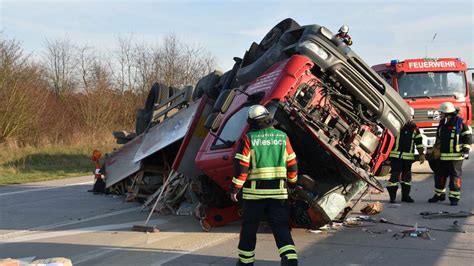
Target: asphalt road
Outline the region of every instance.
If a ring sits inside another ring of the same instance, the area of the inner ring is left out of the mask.
[[[140,212],[140,205],[133,203],[124,203],[121,197],[95,195],[86,191],[92,187],[92,176],[12,186],[0,187],[0,258],[13,258],[28,262],[37,259],[55,257],[69,257],[75,265],[234,265],[237,259],[236,249],[238,241],[239,223],[217,228],[208,233],[202,232],[197,220],[188,216],[153,216],[151,223],[159,226],[161,232],[149,234],[131,231],[132,225],[143,223],[148,213]],[[414,167],[413,197],[415,204],[388,205],[387,193],[371,195],[354,208],[353,217],[360,215],[360,207],[368,201],[381,201],[384,205],[384,212],[372,217],[377,221],[382,217],[392,222],[443,229],[450,229],[455,219],[465,233],[430,231],[432,240],[410,237],[398,238],[406,228],[389,224],[366,222],[356,227],[338,227],[334,230],[319,232],[309,232],[303,229],[294,229],[292,233],[299,253],[300,265],[472,265],[474,258],[474,218],[440,219],[431,220],[422,218],[419,213],[423,211],[473,211],[474,201],[474,160],[465,161],[460,205],[452,208],[447,202],[432,204],[427,203],[427,199],[433,195],[433,179],[427,165]],[[279,258],[272,234],[268,229],[263,228],[259,234],[256,252],[257,265],[279,265]]]

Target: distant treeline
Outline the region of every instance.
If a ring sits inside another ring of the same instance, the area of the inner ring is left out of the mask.
[[[21,146],[25,145],[34,146],[49,144],[75,144],[81,141],[87,141],[109,136],[113,130],[134,130],[136,110],[142,106],[149,90],[154,82],[159,82],[171,87],[180,88],[186,85],[194,85],[200,77],[214,70],[215,60],[213,56],[201,47],[182,43],[175,35],[169,35],[155,45],[136,42],[131,36],[118,38],[115,49],[103,53],[93,47],[76,45],[67,38],[46,41],[43,51],[28,54],[21,48],[21,43],[16,40],[3,38],[0,34],[0,144],[5,143]]]

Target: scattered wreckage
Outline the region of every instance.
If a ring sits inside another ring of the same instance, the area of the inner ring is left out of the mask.
[[[266,106],[278,123],[275,127],[287,133],[297,155],[299,167],[299,184],[302,188],[290,193],[292,225],[298,227],[315,228],[328,223],[343,212],[343,216],[350,211],[351,201],[369,188],[384,191],[373,175],[388,156],[400,127],[409,119],[409,107],[398,94],[359,57],[324,26],[314,25],[301,26],[292,19],[286,19],[272,28],[259,44],[253,43],[242,59],[234,58],[235,63],[232,69],[224,73],[216,71],[201,78],[194,88],[190,86],[177,90],[171,95],[169,87],[158,84],[154,85],[137,122],[137,136],[128,137],[124,134],[119,134],[120,141],[127,144],[107,155],[103,171],[109,192],[128,194],[129,199],[137,199],[144,202],[144,207],[150,206],[163,189],[157,211],[175,214],[192,214],[201,221],[203,229],[222,225],[239,219],[239,206],[230,201],[228,193],[233,175],[233,160],[239,138],[249,130],[246,122],[247,110],[251,105],[260,104]]]

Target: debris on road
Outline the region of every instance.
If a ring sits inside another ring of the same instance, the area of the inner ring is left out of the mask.
[[[7,259],[0,259],[0,266],[20,266],[20,262],[17,260],[9,258],[5,258]]]
[[[308,229],[307,232],[310,233],[316,234],[320,234],[324,232],[323,230],[316,230]]]
[[[378,201],[377,201],[373,203],[367,203],[360,211],[365,214],[372,215],[378,214],[382,212],[383,210],[383,205]]]
[[[419,229],[406,230],[401,232],[401,236],[400,234],[395,234],[392,236],[396,239],[399,239],[404,238],[407,236],[414,238],[422,238],[428,240],[436,240],[430,236],[428,228],[417,228]]]
[[[392,232],[392,230],[391,229],[387,229],[379,231],[370,230],[366,228],[362,228],[362,231],[365,232],[369,233],[370,234],[384,234]]]
[[[27,265],[31,266],[71,266],[73,265],[70,259],[69,259],[62,257],[54,257],[56,258],[52,258],[42,259],[36,260]]]
[[[428,219],[433,219],[452,218],[466,218],[474,215],[474,213],[464,211],[460,211],[456,213],[452,213],[448,211],[444,211],[434,212],[427,211],[425,212],[421,212],[420,215],[422,215],[423,218]]]
[[[424,227],[426,228],[433,231],[450,232],[467,233],[467,231],[466,230],[462,230],[458,224],[457,225],[457,221],[454,221],[452,226],[446,229],[435,228],[429,227]],[[380,218],[380,223],[390,224],[393,225],[405,227],[413,227],[412,225],[397,223],[391,222],[384,218]],[[414,226],[417,227],[417,224]]]
[[[377,195],[378,194],[382,194],[383,192],[379,190],[372,188],[369,189],[369,194]]]

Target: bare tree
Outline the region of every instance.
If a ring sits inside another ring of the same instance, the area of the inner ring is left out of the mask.
[[[40,93],[43,88],[41,77],[42,73],[38,67],[28,63],[28,56],[25,56],[18,42],[14,40],[5,40],[0,37],[0,143],[8,139],[26,139],[34,134],[35,129],[39,115],[44,107],[42,107],[44,94]]]
[[[199,46],[185,44],[179,41],[176,35],[170,35],[165,37],[163,46],[159,52],[159,56],[155,57],[159,60],[158,66],[160,66],[158,76],[162,82],[169,86],[180,88],[187,85],[194,85],[200,77],[212,71],[215,65],[215,60],[213,56],[203,48]]]
[[[155,68],[154,63],[154,50],[145,43],[139,44],[134,44],[134,65],[136,69],[137,87],[137,92],[140,94],[145,94],[156,80],[154,76],[154,72]]]
[[[74,88],[74,70],[77,60],[75,57],[75,47],[66,36],[64,39],[46,40],[46,51],[44,55],[44,62],[47,72],[48,78],[51,83],[53,92],[58,96],[66,94],[72,93]]]
[[[136,72],[134,67],[133,56],[133,34],[128,36],[120,36],[117,40],[118,48],[113,54],[118,65],[111,64],[111,69],[114,69],[113,73],[121,93],[127,90],[134,90]]]
[[[82,89],[86,92],[90,90],[92,85],[90,83],[91,76],[93,75],[94,67],[96,60],[96,56],[95,51],[92,47],[86,46],[82,46],[77,49],[78,56],[78,60],[77,71],[82,83]]]
[[[161,50],[161,58],[163,66],[162,71],[163,71],[162,76],[163,81],[166,85],[171,86],[176,86],[179,82],[178,77],[179,73],[180,57],[180,44],[176,35],[170,35],[164,38],[164,45]]]

